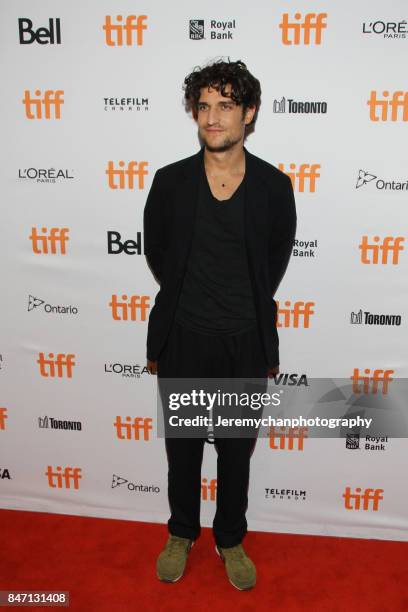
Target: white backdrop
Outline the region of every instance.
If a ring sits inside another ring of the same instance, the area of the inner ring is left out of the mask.
[[[163,439],[156,439],[156,378],[144,370],[147,320],[158,287],[147,266],[143,251],[143,209],[155,169],[199,151],[197,128],[183,106],[182,80],[194,67],[220,57],[243,60],[262,85],[262,103],[255,131],[245,143],[248,150],[293,175],[298,215],[297,243],[286,275],[278,291],[281,372],[299,377],[342,377],[390,369],[394,378],[407,377],[407,286],[406,221],[407,191],[406,136],[408,113],[406,8],[404,2],[358,1],[351,7],[331,0],[259,2],[250,6],[242,0],[203,4],[98,0],[80,2],[9,0],[1,6],[1,77],[2,167],[0,397],[0,507],[160,522],[168,521],[167,468]],[[388,438],[368,445],[363,436],[353,451],[343,439],[307,439],[290,451],[290,432],[283,432],[282,445],[260,438],[252,460],[248,517],[249,529],[408,540],[407,491],[402,485],[408,447],[406,439]],[[216,453],[206,444],[203,468],[202,524],[210,527],[215,508]],[[313,313],[296,328],[290,309],[308,302]],[[363,313],[396,316],[377,320]],[[136,423],[128,438],[125,424]]]

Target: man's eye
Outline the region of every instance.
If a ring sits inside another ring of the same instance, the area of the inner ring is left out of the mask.
[[[228,110],[232,109],[231,108],[231,105],[226,103],[227,104],[224,104],[222,105],[223,109]]]

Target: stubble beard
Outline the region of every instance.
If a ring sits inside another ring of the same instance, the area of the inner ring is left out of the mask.
[[[227,151],[240,142],[241,138],[231,139],[233,138],[226,137],[224,141],[221,143],[217,145],[213,145],[209,144],[207,139],[205,137],[203,138],[206,149],[210,152],[223,152]]]

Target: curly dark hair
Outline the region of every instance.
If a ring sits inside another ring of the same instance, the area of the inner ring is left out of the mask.
[[[198,66],[185,78],[183,86],[186,110],[191,110],[195,119],[197,118],[198,104],[201,88],[206,87],[210,87],[220,92],[222,96],[229,97],[237,104],[243,106],[243,117],[248,107],[256,106],[256,110],[253,118],[249,126],[253,127],[256,121],[261,101],[261,88],[259,80],[254,77],[248,70],[245,64],[240,60],[231,63],[228,57],[228,62],[222,60],[218,60],[202,68]],[[225,88],[227,84],[231,84],[231,94],[226,93]]]

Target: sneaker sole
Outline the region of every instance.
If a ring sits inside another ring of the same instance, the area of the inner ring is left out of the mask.
[[[229,581],[233,587],[234,586],[237,590],[243,591],[247,591],[252,589],[256,585],[252,585],[248,587],[239,587],[231,581],[231,580],[228,576]],[[219,551],[217,546],[215,546],[215,548],[216,552],[225,565],[225,560],[221,552]]]
[[[173,579],[168,579],[160,577],[156,572],[157,579],[158,578],[161,582],[170,583],[174,583],[178,581],[184,574],[185,570],[185,567],[183,571],[177,578]],[[188,550],[188,555],[190,551],[194,544],[194,540],[191,544],[190,548]]]

